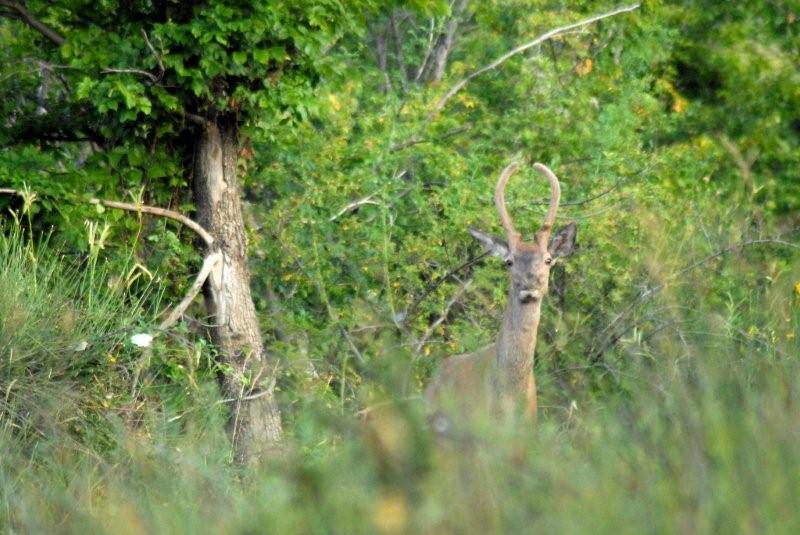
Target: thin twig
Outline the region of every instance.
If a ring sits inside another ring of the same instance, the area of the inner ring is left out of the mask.
[[[419,82],[426,68],[428,61],[431,56],[433,49],[434,37],[435,21],[432,17],[430,20],[430,26],[428,39],[428,43],[427,47],[426,52],[417,70],[414,80],[415,84]]]
[[[157,62],[161,76],[165,72],[165,68],[160,55],[156,51],[149,39],[146,31],[142,27],[141,32],[146,44]]]
[[[473,126],[471,122],[464,125],[453,129],[435,138],[427,138],[413,137],[403,142],[389,146],[389,152],[396,152],[415,145],[425,143],[436,143],[451,137],[470,130]]]
[[[408,92],[408,76],[404,58],[400,32],[400,24],[403,19],[398,22],[394,12],[391,12],[389,20],[389,29],[392,35],[392,40],[394,44],[395,54],[395,58],[400,76],[401,87],[404,94]]]
[[[405,322],[409,321],[413,316],[421,303],[425,299],[448,279],[454,276],[461,271],[473,266],[491,254],[489,252],[485,252],[468,260],[459,266],[449,271],[449,272],[432,282],[423,292],[411,305],[407,310],[405,314]]]
[[[206,128],[212,124],[211,121],[200,115],[180,110],[177,113],[184,118],[193,123],[204,128]]]
[[[757,150],[753,151],[749,151],[747,155],[743,155],[739,147],[730,140],[725,134],[718,137],[721,144],[731,157],[738,169],[744,183],[746,193],[751,194],[755,192],[752,176],[752,167],[757,159],[759,154]]]
[[[643,291],[601,331],[601,335],[610,332],[639,305],[654,298],[658,293],[667,288],[670,283],[688,272],[710,261],[733,251],[742,249],[748,246],[770,244],[779,245],[795,249],[800,249],[800,245],[777,238],[765,238],[746,241],[731,245],[705,257],[689,264],[672,275],[664,282],[651,288],[647,288]],[[620,339],[624,334],[614,333],[607,337],[605,342],[599,349],[594,351],[590,359],[591,363],[599,362],[606,351]]]
[[[609,194],[616,190],[621,185],[625,178],[620,178],[615,183],[605,190],[591,197],[576,201],[561,202],[558,206],[578,206],[592,202]],[[550,205],[549,201],[534,201],[527,204],[536,205]]]
[[[415,350],[415,354],[419,354],[428,340],[433,334],[436,328],[446,320],[449,314],[451,309],[454,305],[463,295],[467,290],[473,279],[468,279],[447,303],[441,315],[428,327],[416,346]]]
[[[365,364],[366,362],[362,354],[356,346],[347,330],[340,323],[339,327],[342,334],[348,343],[352,351],[361,364]]]
[[[272,394],[276,383],[275,377],[273,377],[269,386],[266,388],[254,394],[235,398],[230,398],[218,400],[211,404],[209,407],[214,407],[222,404],[235,402],[239,403],[243,401],[252,401]],[[167,420],[170,423],[179,420],[188,414],[202,408],[198,406],[186,411]]]

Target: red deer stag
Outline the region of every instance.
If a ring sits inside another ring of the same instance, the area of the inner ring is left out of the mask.
[[[437,412],[433,420],[434,427],[439,431],[445,431],[450,423],[444,414],[464,417],[480,409],[495,414],[509,414],[519,407],[529,416],[536,417],[537,398],[533,367],[533,361],[542,301],[548,290],[550,270],[557,258],[570,254],[575,244],[576,225],[571,223],[562,228],[549,241],[560,200],[560,184],[554,173],[543,164],[537,163],[533,167],[549,180],[551,192],[549,208],[540,229],[535,234],[532,242],[525,242],[515,229],[506,208],[504,190],[509,179],[519,166],[517,162],[513,162],[502,171],[495,190],[495,203],[507,240],[470,228],[471,235],[480,242],[485,250],[503,260],[507,266],[511,281],[508,302],[501,328],[495,344],[473,353],[447,358],[425,392],[428,402]]]

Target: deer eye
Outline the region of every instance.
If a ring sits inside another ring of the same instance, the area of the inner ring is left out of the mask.
[[[513,260],[509,258],[508,260],[507,258],[505,262],[506,266],[511,267],[513,264]]]
[[[551,265],[553,261],[553,258],[549,256],[544,260],[544,261],[546,265]]]

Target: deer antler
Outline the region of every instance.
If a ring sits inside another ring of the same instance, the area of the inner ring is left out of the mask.
[[[555,222],[557,212],[560,201],[560,185],[557,177],[548,167],[540,163],[535,163],[534,168],[549,179],[551,191],[551,196],[549,208],[540,229],[536,234],[537,241],[541,241],[546,246],[553,226]]]
[[[514,229],[512,221],[506,209],[504,194],[505,187],[509,179],[519,167],[519,162],[513,161],[502,171],[495,189],[495,204],[500,217],[502,226],[506,232],[508,241],[509,248],[513,251],[521,238],[520,234]]]

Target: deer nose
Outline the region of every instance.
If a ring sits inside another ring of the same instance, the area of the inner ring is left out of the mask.
[[[545,282],[544,278],[536,274],[530,274],[525,277],[525,285],[529,287],[537,287],[541,286]]]

